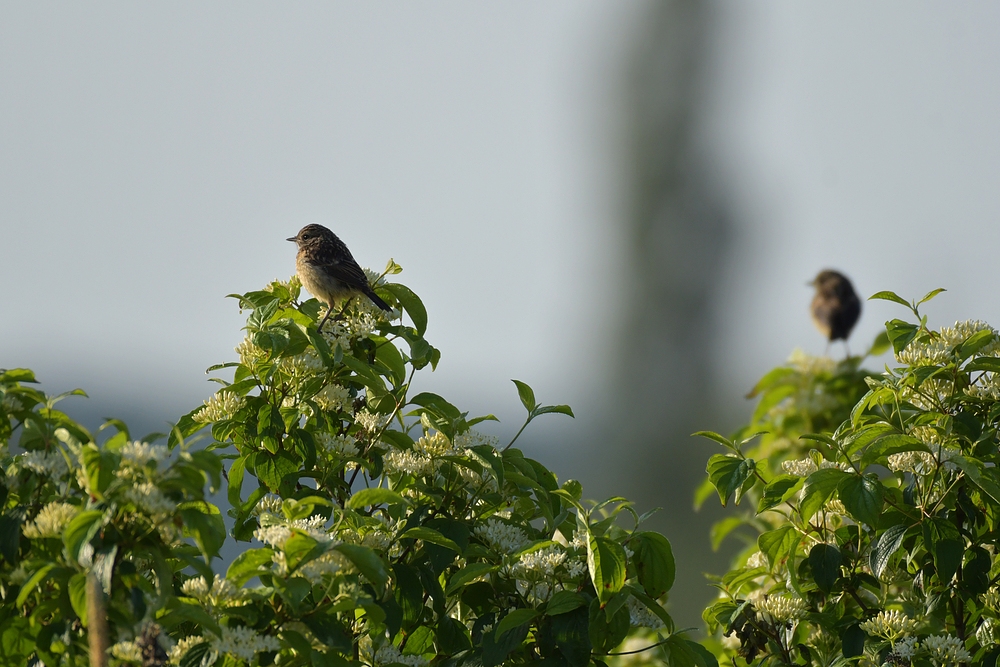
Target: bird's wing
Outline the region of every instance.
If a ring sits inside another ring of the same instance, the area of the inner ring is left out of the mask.
[[[370,289],[367,276],[358,264],[350,257],[330,261],[321,265],[328,274],[347,285],[364,292]]]

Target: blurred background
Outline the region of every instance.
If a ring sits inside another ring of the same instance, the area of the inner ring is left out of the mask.
[[[0,367],[32,367],[50,393],[83,386],[91,395],[63,405],[92,427],[108,416],[122,417],[139,433],[161,429],[212,393],[204,368],[234,358],[244,319],[227,293],[250,291],[294,272],[294,247],[284,240],[312,221],[339,233],[361,264],[379,270],[393,257],[430,312],[428,336],[443,352],[441,365],[418,382],[475,414],[494,412],[502,421],[491,432],[509,438],[524,417],[510,378],[527,381],[544,403],[570,403],[578,418],[543,417],[518,443],[563,478],[580,478],[589,498],[626,494],[642,511],[663,506],[650,525],[672,539],[680,572],[670,606],[680,626],[700,626],[699,609],[713,594],[700,573],[723,571],[729,554],[712,552],[707,538],[716,500],[695,515],[690,498],[715,447],[688,435],[698,429],[728,431],[750,415],[746,390],[797,347],[821,355],[826,342],[808,321],[809,280],[825,266],[848,273],[863,297],[887,288],[913,299],[938,286],[949,290],[926,308],[934,325],[975,317],[1000,324],[995,272],[1000,206],[1000,5],[885,2],[880,4],[586,0],[378,5],[363,3],[24,3],[2,0],[0,12]],[[898,305],[870,301],[850,342],[853,353],[865,350],[886,319],[906,314]]]

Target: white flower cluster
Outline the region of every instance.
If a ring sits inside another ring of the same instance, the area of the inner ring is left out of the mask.
[[[352,405],[354,400],[350,393],[349,389],[341,385],[334,383],[330,383],[325,386],[313,397],[316,403],[325,411],[337,412],[340,411],[347,411]]]
[[[24,408],[22,401],[16,396],[9,394],[5,394],[0,402],[0,412],[8,413],[17,412]]]
[[[747,560],[746,567],[753,569],[761,567],[768,567],[768,561],[766,555],[759,551],[755,551]]]
[[[994,611],[1000,611],[1000,588],[993,586],[983,595],[983,604]]]
[[[256,364],[267,358],[268,354],[265,350],[253,343],[248,335],[235,349],[240,358],[241,363],[252,369]]]
[[[551,546],[523,554],[512,567],[512,573],[517,579],[534,580],[552,577],[555,573],[556,568],[560,566],[566,559],[567,554],[559,546]]]
[[[130,662],[142,663],[142,653],[140,647],[133,641],[120,641],[113,645],[109,650],[110,654],[119,660]]]
[[[221,390],[204,402],[204,407],[192,415],[192,420],[198,423],[212,423],[231,418],[242,406],[244,399],[229,391]]]
[[[279,496],[271,494],[267,494],[260,499],[252,511],[254,515],[259,517],[263,514],[271,514],[279,517],[283,515],[282,512],[283,500]]]
[[[905,660],[910,660],[915,657],[919,650],[919,641],[917,637],[909,636],[902,639],[894,644],[892,653]]]
[[[377,528],[370,528],[364,533],[352,528],[348,528],[342,530],[337,533],[337,538],[343,542],[367,547],[377,551],[387,552],[393,546],[394,542],[393,535],[385,530]]]
[[[378,649],[373,658],[374,665],[399,664],[406,665],[412,667],[423,667],[429,664],[427,660],[419,656],[411,656],[403,655],[394,645],[388,645]]]
[[[120,448],[119,452],[124,463],[138,467],[143,467],[152,462],[159,463],[164,460],[169,456],[169,449],[164,445],[159,445],[136,441],[130,441]]]
[[[836,362],[831,358],[827,356],[814,356],[809,354],[798,348],[795,348],[787,360],[788,365],[800,373],[808,375],[815,375],[826,372],[832,372],[836,366]]]
[[[355,415],[355,422],[369,433],[376,433],[382,430],[389,422],[390,415],[376,414],[363,409]]]
[[[336,551],[328,551],[305,563],[301,564],[295,572],[296,576],[302,576],[314,585],[323,583],[326,575],[335,575],[343,569],[350,567],[350,563],[343,555]],[[275,566],[275,573],[281,577],[286,577],[289,573],[288,563],[285,554],[279,551],[273,555],[272,561]]]
[[[813,460],[808,458],[798,460],[787,460],[782,462],[781,466],[785,473],[801,477],[806,477],[819,469]]]
[[[974,383],[964,389],[965,393],[972,397],[996,401],[1000,399],[1000,374],[994,373],[985,373],[977,378]]]
[[[519,550],[529,543],[529,539],[522,529],[502,522],[492,517],[484,524],[479,525],[474,529],[475,534],[486,542],[491,548],[500,553],[511,554]]]
[[[284,372],[290,375],[301,378],[315,375],[326,372],[321,358],[314,348],[310,347],[300,354],[289,357],[283,357],[278,360],[278,367]]]
[[[171,515],[175,512],[177,505],[162,493],[156,485],[150,482],[144,482],[127,489],[123,495],[126,500],[133,503],[149,515],[162,518],[167,515]]]
[[[634,597],[630,596],[626,602],[630,617],[630,623],[632,627],[641,627],[656,630],[665,627],[662,619],[652,612],[649,608]]]
[[[63,529],[76,515],[79,508],[70,504],[59,502],[51,502],[42,508],[33,521],[26,524],[23,529],[24,536],[30,539],[53,537],[59,537]]]
[[[909,472],[918,475],[927,475],[932,473],[936,466],[936,459],[932,454],[925,452],[913,451],[891,454],[888,458],[888,468],[894,472]]]
[[[934,635],[924,639],[920,644],[921,648],[928,654],[932,661],[942,666],[970,662],[972,656],[965,648],[963,643],[959,638],[949,635]]]
[[[987,617],[982,619],[980,624],[976,631],[976,637],[981,646],[986,647],[1000,642],[1000,623],[993,619]]]
[[[315,434],[316,442],[324,452],[342,458],[356,457],[359,453],[359,448],[354,437],[348,435],[340,436],[333,435],[325,432]]]
[[[783,470],[788,474],[802,477],[806,477],[820,469],[836,468],[841,470],[848,471],[852,468],[846,463],[823,460],[822,459],[818,467],[812,458],[807,457],[799,460],[791,460],[783,461],[781,465]]]
[[[525,598],[531,604],[537,606],[545,603],[556,590],[562,590],[561,586],[543,582],[535,582],[518,579],[515,582],[515,587],[519,594]]]
[[[393,450],[385,454],[384,461],[385,474],[389,475],[401,473],[414,475],[418,477],[432,474],[436,469],[434,460],[427,454],[413,450]]]
[[[455,450],[462,451],[478,446],[486,445],[496,449],[499,443],[499,441],[497,437],[484,434],[471,429],[463,433],[456,435],[454,441]]]
[[[229,654],[235,657],[250,662],[259,652],[270,651],[278,651],[281,647],[280,641],[274,637],[260,634],[248,627],[239,626],[237,627],[223,627],[221,638],[211,634],[209,638],[213,651]]]
[[[994,356],[1000,349],[1000,342],[996,339],[997,331],[981,320],[968,320],[963,322],[956,322],[954,327],[944,327],[935,335],[924,341],[914,340],[896,355],[896,361],[913,366],[941,365],[951,362],[954,358],[953,349],[974,335],[982,331],[991,331],[995,337],[993,341],[977,351],[976,356]]]
[[[898,610],[881,611],[874,617],[859,625],[867,634],[879,636],[892,641],[904,635],[910,634],[915,631],[919,624],[917,621],[908,617]]]
[[[180,639],[168,652],[168,657],[171,664],[179,664],[180,661],[190,648],[206,641],[204,637],[195,635]]]
[[[254,533],[254,537],[264,543],[280,549],[291,535],[293,529],[301,530],[314,539],[321,542],[331,542],[332,538],[325,528],[326,519],[318,515],[303,519],[288,521],[282,516],[263,512],[259,514],[260,526]]]
[[[291,292],[292,292],[301,287],[301,282],[297,275],[292,275],[286,282],[279,279],[276,279],[264,286],[263,291],[270,292],[274,292],[275,288],[282,287]]]
[[[56,450],[47,452],[36,450],[17,455],[13,461],[14,475],[17,469],[28,469],[37,474],[57,478],[66,474],[69,470],[65,459],[60,451]]]
[[[807,614],[806,604],[802,599],[783,595],[770,595],[756,603],[757,608],[763,618],[768,621],[785,623],[802,618]]]
[[[226,607],[238,604],[246,598],[246,592],[238,588],[225,578],[216,574],[210,587],[204,577],[196,577],[189,579],[182,584],[181,590],[186,596],[194,598],[207,605],[215,607]]]

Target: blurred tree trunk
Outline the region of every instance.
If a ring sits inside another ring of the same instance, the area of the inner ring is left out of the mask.
[[[718,504],[709,500],[700,514],[693,513],[693,492],[703,477],[710,448],[690,436],[693,431],[720,427],[713,404],[712,364],[716,307],[731,228],[698,143],[712,5],[694,0],[673,0],[649,4],[638,33],[628,75],[625,158],[629,233],[630,301],[619,339],[621,355],[615,386],[619,388],[621,421],[611,439],[623,460],[630,498],[644,507],[665,507],[650,523],[672,540],[679,572],[669,605],[680,626],[702,626],[699,614],[714,592],[701,574],[722,571],[728,558],[710,551],[709,524],[719,517]]]

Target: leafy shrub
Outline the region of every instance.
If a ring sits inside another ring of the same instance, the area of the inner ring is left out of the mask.
[[[404,285],[385,280],[400,269],[391,261],[384,274],[371,276],[380,295],[396,309],[389,317],[360,298],[318,332],[321,303],[301,300],[298,280],[271,283],[263,290],[235,296],[248,314],[245,339],[237,349],[240,360],[211,368],[234,373],[211,399],[181,418],[163,445],[154,436],[134,441],[122,422],[109,421],[103,442],[54,408],[56,401],[30,386],[36,379],[25,369],[0,374],[0,462],[7,473],[0,477],[0,663],[87,665],[87,576],[95,578],[105,593],[112,664],[251,665],[492,665],[545,661],[554,665],[588,665],[614,650],[635,627],[658,630],[657,647],[689,665],[715,662],[702,648],[678,634],[662,605],[675,577],[670,545],[662,535],[640,529],[643,519],[624,498],[585,503],[578,481],[559,482],[553,473],[515,448],[472,429],[490,416],[471,418],[438,394],[408,392],[415,371],[436,366],[441,354],[423,338],[428,318],[420,299]],[[528,384],[515,382],[529,422],[546,413],[573,415],[568,406],[540,406]],[[223,574],[213,569],[227,539],[245,545]],[[224,487],[228,497],[231,531],[208,494]],[[208,445],[197,447],[199,430],[212,433]],[[15,434],[20,454],[6,448]]]
[[[727,450],[710,458],[701,500],[714,490],[724,505],[731,501],[748,509],[744,514],[725,519],[713,528],[716,545],[730,533],[756,537],[727,574],[716,581],[721,596],[703,614],[715,637],[712,648],[720,658],[787,664],[833,665],[851,662],[867,665],[993,665],[1000,652],[998,626],[1000,615],[1000,562],[995,558],[1000,517],[1000,478],[997,428],[1000,417],[1000,338],[996,329],[976,320],[932,331],[919,311],[920,305],[938,293],[938,289],[912,305],[889,291],[874,296],[909,307],[915,321],[892,320],[872,350],[876,355],[891,344],[896,364],[879,374],[860,370],[857,357],[838,362],[796,354],[788,365],[766,375],[752,393],[760,398],[751,422],[730,438],[703,432]]]

